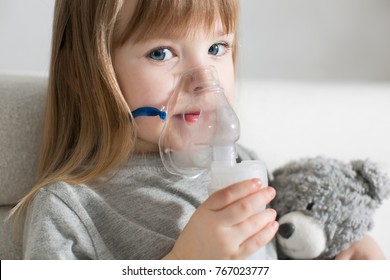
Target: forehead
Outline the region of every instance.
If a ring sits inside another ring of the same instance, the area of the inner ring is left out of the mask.
[[[194,36],[201,29],[212,35],[223,35],[229,33],[235,33],[238,9],[235,0],[226,0],[222,1],[210,0],[161,0],[157,1],[153,0],[143,0],[133,1],[129,0],[124,2],[117,24],[116,31],[116,41],[121,45],[130,38],[135,41],[140,41],[162,37],[162,36],[176,38],[186,36]]]

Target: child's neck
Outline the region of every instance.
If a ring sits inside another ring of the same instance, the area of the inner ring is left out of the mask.
[[[134,153],[138,154],[153,153],[158,153],[159,151],[159,149],[158,144],[149,142],[139,139],[137,139],[137,141],[135,145]]]

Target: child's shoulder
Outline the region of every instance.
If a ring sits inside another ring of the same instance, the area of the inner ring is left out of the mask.
[[[90,190],[87,186],[83,185],[76,185],[61,181],[57,181],[59,182],[54,182],[46,185],[42,187],[38,190],[37,195],[39,194],[44,195],[55,195],[59,196],[66,195],[71,195],[71,194],[84,192]]]
[[[75,185],[60,181],[58,182],[51,183],[39,189],[36,194],[33,200],[33,204],[39,204],[43,203],[47,205],[54,205],[63,204],[68,206],[72,208],[76,205],[82,204],[87,201],[92,197],[96,195],[92,189],[84,185]]]

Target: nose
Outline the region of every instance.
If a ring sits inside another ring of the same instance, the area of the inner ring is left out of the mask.
[[[294,224],[290,223],[284,223],[279,226],[278,233],[279,235],[286,239],[290,238],[293,234],[295,230],[295,228]]]
[[[199,92],[205,88],[219,86],[219,82],[217,72],[215,68],[211,66],[202,66],[198,67],[195,67],[190,69],[186,71],[183,75],[187,77],[186,79],[186,83],[185,87],[187,88],[188,92],[192,92],[194,93]]]

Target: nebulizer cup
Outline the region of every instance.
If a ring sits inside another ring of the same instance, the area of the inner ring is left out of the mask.
[[[262,161],[256,160],[243,161],[239,163],[236,162],[237,156],[235,144],[240,137],[240,126],[238,118],[228,101],[220,84],[216,69],[211,66],[204,66],[190,69],[182,74],[166,108],[167,116],[159,141],[160,156],[165,167],[170,173],[188,177],[196,177],[209,169],[211,173],[211,183],[209,187],[209,194],[230,185],[250,178],[260,178],[264,187],[268,184],[266,168]],[[265,259],[264,247],[248,259]]]

